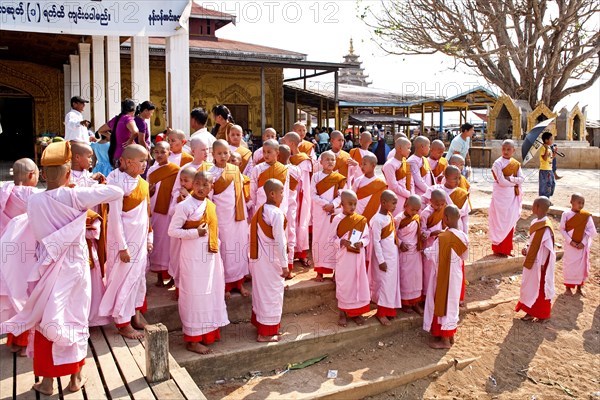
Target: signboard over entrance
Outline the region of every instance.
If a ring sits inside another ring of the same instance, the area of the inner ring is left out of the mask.
[[[80,0],[72,1],[68,0],[58,1],[43,0],[33,1],[10,1],[0,0],[0,30],[64,34],[118,36],[141,36],[164,37],[175,35],[180,28],[186,29],[192,5],[192,0],[148,0],[138,1],[116,0]]]

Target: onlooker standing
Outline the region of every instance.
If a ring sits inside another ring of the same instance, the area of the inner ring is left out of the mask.
[[[135,122],[137,127],[139,131],[138,137],[133,141],[136,143],[141,145],[145,147],[148,152],[151,152],[150,130],[148,125],[146,121],[150,119],[153,115],[154,111],[156,108],[152,102],[148,101],[145,101],[137,106],[135,114]]]
[[[206,125],[208,118],[208,113],[202,108],[199,107],[192,110],[190,114],[190,127],[193,132],[190,136],[190,139],[198,136],[203,139],[206,143],[209,149],[207,161],[211,163],[213,159],[212,154],[212,147],[214,143],[217,139],[207,130]],[[184,147],[183,151],[192,155],[190,146],[189,146],[189,140]]]
[[[121,113],[113,118],[97,130],[100,135],[110,130],[110,145],[108,153],[110,162],[115,166],[121,155],[125,146],[133,142],[133,141],[140,133],[135,121],[134,116],[136,110],[136,106],[134,101],[130,99],[125,99],[121,104]]]
[[[553,195],[555,188],[555,180],[554,173],[552,169],[552,162],[554,157],[554,153],[551,147],[553,143],[553,137],[551,132],[543,132],[542,137],[543,145],[540,150],[539,184],[539,195],[549,198]]]
[[[327,150],[327,147],[329,142],[329,138],[330,138],[326,128],[323,128],[320,134],[319,135],[319,153],[321,153]]]
[[[461,155],[465,161],[466,166],[469,167],[463,170],[463,175],[467,176],[471,166],[469,151],[471,143],[471,138],[475,132],[473,124],[466,123],[461,126],[461,134],[457,136],[452,140],[447,153],[446,159],[450,159],[451,155],[457,154]]]
[[[90,143],[90,136],[88,132],[91,122],[83,119],[82,113],[88,100],[86,100],[79,96],[75,96],[71,98],[71,105],[72,109],[65,115],[65,141],[73,141],[86,143]]]

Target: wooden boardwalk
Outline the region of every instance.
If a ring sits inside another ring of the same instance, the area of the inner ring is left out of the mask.
[[[122,399],[171,399],[176,400],[195,399],[206,399],[185,369],[180,367],[173,357],[169,355],[169,366],[171,379],[158,383],[148,383],[145,378],[146,363],[145,358],[145,350],[143,341],[126,339],[119,335],[114,326],[106,326],[101,328],[90,328],[88,353],[83,371],[88,380],[81,392],[72,393],[65,389],[68,385],[69,377],[57,378],[55,382],[55,394],[51,396],[40,395],[31,389],[32,385],[40,379],[33,374],[32,360],[25,357],[19,357],[8,351],[5,338],[0,339],[0,399],[60,399],[71,400]]]

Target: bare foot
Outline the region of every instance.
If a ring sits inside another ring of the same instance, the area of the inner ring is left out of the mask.
[[[257,342],[278,342],[280,339],[278,335],[268,336],[257,335]]]
[[[412,308],[418,315],[422,316],[424,313],[424,311],[422,307],[418,304],[416,306],[415,304]]]
[[[250,292],[242,286],[240,288],[240,294],[244,297],[248,297],[250,294]]]
[[[534,317],[528,314],[527,314],[520,319],[523,321],[531,321],[535,318]]]
[[[54,393],[53,384],[54,379],[52,378],[43,377],[41,382],[37,383],[36,383],[32,386],[32,390],[38,392],[47,396],[50,396]]]
[[[209,353],[212,351],[206,346],[205,346],[198,342],[188,342],[186,345],[186,349],[189,351],[204,355]]]
[[[460,301],[459,303],[459,307],[462,308],[466,307],[465,306],[465,302],[464,301]]]
[[[68,387],[69,392],[76,392],[80,390],[84,386],[88,379],[87,376],[83,375],[82,374],[80,370],[77,374],[72,374],[70,380]]]
[[[451,336],[449,339],[450,344],[452,344],[452,346],[455,342],[454,336]]]
[[[299,261],[302,265],[304,267],[308,268],[312,265],[311,261],[306,258],[302,258],[304,259],[299,259]]]
[[[391,324],[390,320],[386,317],[384,316],[380,316],[382,317],[377,317],[380,323],[385,326],[390,326]]]
[[[339,314],[338,325],[342,327],[346,327],[347,325],[347,320],[345,312],[340,312]]]
[[[124,337],[131,339],[137,339],[139,340],[144,338],[144,333],[136,330],[130,325],[125,326],[127,327],[118,328],[118,332]]]
[[[582,297],[586,297],[586,295],[584,291],[583,290],[582,286],[578,286],[577,289],[576,294]]]
[[[364,325],[365,321],[365,319],[361,316],[356,316],[358,317],[353,317],[354,322],[359,326],[360,326]]]
[[[131,324],[134,329],[142,330],[146,327],[147,323],[145,321],[142,317],[140,310],[136,310],[136,313],[132,319],[132,320]]]
[[[318,273],[315,279],[316,282],[324,282],[324,279],[323,274],[319,273]]]
[[[565,290],[564,294],[568,296],[573,296],[573,294],[571,288],[568,288],[568,286]]]
[[[22,348],[21,350],[18,354],[19,357],[27,357],[27,354],[26,347]]]
[[[228,290],[226,293],[225,291],[225,300],[230,300],[231,298],[231,294]]]
[[[26,349],[26,347],[22,347],[14,344],[10,344],[12,345],[8,346],[10,352],[15,353],[21,352],[21,351]]]
[[[414,313],[413,312],[412,308],[409,308],[403,307],[399,309],[401,310],[401,311],[408,314]]]
[[[288,274],[285,278],[285,280],[290,280],[294,278],[295,276],[296,275],[292,273],[290,269],[290,272]]]
[[[445,337],[438,341],[436,340],[430,340],[428,344],[430,348],[437,349],[449,349],[453,346],[450,342],[449,338]]]
[[[175,283],[173,278],[171,278],[164,286],[164,287],[169,288],[171,288],[175,286]]]

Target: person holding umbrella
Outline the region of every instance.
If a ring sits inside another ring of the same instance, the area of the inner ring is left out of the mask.
[[[555,186],[555,176],[552,168],[552,164],[554,153],[551,147],[553,144],[553,137],[551,132],[547,131],[543,133],[541,138],[543,143],[540,152],[539,182],[539,196],[544,196],[549,198],[554,194]]]

